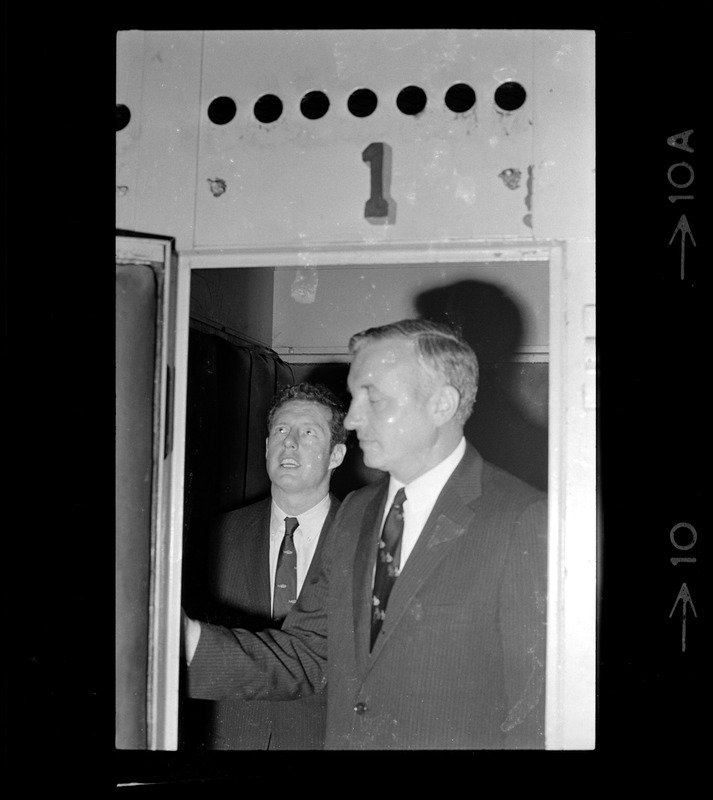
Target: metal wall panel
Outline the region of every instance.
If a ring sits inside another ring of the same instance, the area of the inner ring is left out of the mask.
[[[116,211],[117,227],[175,238],[178,250],[190,246],[193,240],[193,227],[202,32],[125,31],[119,33],[117,60],[117,104],[127,104],[132,117],[126,128],[117,133],[117,198]]]
[[[139,168],[141,125],[141,104],[143,84],[143,62],[144,36],[143,32],[134,32],[129,36],[118,35],[117,46],[117,90],[116,94],[117,114],[116,159],[116,227],[132,230],[137,230],[137,194],[136,190]]]
[[[528,174],[532,161],[533,32],[513,31],[274,31],[206,32],[203,51],[195,238],[196,246],[224,246],[386,241],[456,240],[467,237],[531,236]],[[386,189],[396,209],[390,224],[374,224],[365,218],[365,204],[370,195],[370,171],[361,154],[372,142],[383,142],[391,150],[391,167]],[[519,81],[529,94],[522,108],[505,112],[493,101],[496,88],[507,81]],[[462,81],[476,90],[476,104],[471,110],[455,114],[443,101],[448,88]],[[396,107],[398,92],[411,85],[422,87],[428,99],[423,111],[415,115],[404,114]],[[354,117],[346,105],[352,91],[369,87],[379,99],[375,111],[368,117]],[[311,121],[300,113],[300,99],[315,89],[325,93],[331,103],[325,116]],[[254,115],[255,102],[267,93],[279,97],[283,104],[282,115],[272,123],[261,123]],[[224,125],[209,119],[209,106],[217,97],[229,97],[236,103],[236,116]]]

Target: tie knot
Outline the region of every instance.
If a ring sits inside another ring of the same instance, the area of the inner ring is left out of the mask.
[[[406,497],[405,490],[402,486],[397,492],[394,498],[392,506],[396,508],[401,509],[407,498]]]
[[[402,535],[404,523],[404,514],[402,506],[406,499],[405,493],[403,487],[397,491],[391,507],[386,517],[381,535],[382,547],[385,547],[390,554],[394,553]]]
[[[285,536],[292,536],[295,530],[299,525],[298,519],[293,517],[285,517]]]

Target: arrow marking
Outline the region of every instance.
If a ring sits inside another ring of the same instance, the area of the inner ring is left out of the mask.
[[[685,246],[685,241],[686,235],[690,236],[693,245],[696,246],[695,241],[685,214],[682,214],[675,230],[669,242],[669,247],[673,242],[677,233],[681,231],[681,272],[680,277],[682,281],[684,278]]]
[[[685,581],[682,585],[669,616],[671,618],[680,599],[682,602],[682,652],[685,652],[686,620],[686,605],[690,603],[694,616],[698,617]]]

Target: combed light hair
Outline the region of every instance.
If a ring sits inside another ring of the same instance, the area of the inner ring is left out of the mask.
[[[297,400],[313,402],[326,408],[330,413],[330,451],[337,444],[345,443],[348,434],[344,426],[346,411],[343,405],[332,391],[322,384],[306,382],[296,384],[283,387],[275,396],[269,409],[267,422],[268,432],[271,428],[274,417],[278,410],[287,402]]]
[[[352,336],[349,343],[350,353],[356,354],[367,344],[384,339],[403,339],[412,343],[416,354],[424,369],[429,373],[441,376],[446,383],[454,387],[459,392],[459,404],[454,418],[463,425],[472,412],[477,393],[479,374],[479,368],[477,358],[472,348],[463,338],[459,332],[445,324],[423,319],[407,319],[362,331]]]

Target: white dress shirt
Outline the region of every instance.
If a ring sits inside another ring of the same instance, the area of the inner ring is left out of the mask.
[[[449,456],[427,472],[405,485],[391,477],[382,522],[382,527],[397,491],[400,487],[405,487],[406,499],[403,507],[404,517],[404,527],[402,537],[399,572],[403,571],[404,566],[418,539],[439,495],[465,453],[466,441],[463,436],[459,443]]]
[[[316,549],[323,526],[330,507],[330,498],[328,494],[321,501],[310,509],[297,516],[299,526],[294,530],[293,539],[295,545],[297,565],[297,594],[299,594]],[[293,515],[284,512],[273,499],[271,510],[269,555],[270,577],[270,586],[274,587],[275,577],[278,557],[285,530],[285,518]]]

